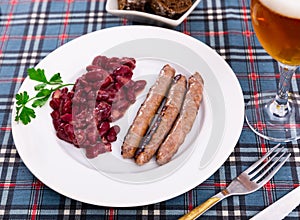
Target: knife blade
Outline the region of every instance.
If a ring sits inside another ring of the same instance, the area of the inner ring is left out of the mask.
[[[300,204],[300,186],[299,186],[287,194],[271,205],[260,212],[252,218],[249,220],[256,220],[275,219],[282,219],[285,217],[294,209]]]

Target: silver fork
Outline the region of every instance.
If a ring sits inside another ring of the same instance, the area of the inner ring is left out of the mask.
[[[251,193],[257,190],[267,183],[277,172],[283,165],[291,155],[289,152],[287,155],[287,151],[283,151],[284,147],[279,148],[276,152],[276,149],[281,145],[277,143],[277,145],[260,159],[253,164],[232,181],[227,188],[210,198],[200,205],[195,208],[191,211],[180,218],[179,220],[191,220],[197,218],[217,203],[226,198],[233,195],[243,195]],[[270,156],[269,160],[267,158]],[[283,159],[280,161],[281,157]],[[285,156],[285,158],[282,157]]]

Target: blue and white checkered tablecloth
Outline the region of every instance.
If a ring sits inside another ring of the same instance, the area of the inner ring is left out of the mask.
[[[262,139],[255,135],[245,123],[238,142],[233,152],[223,165],[207,180],[193,189],[175,198],[155,204],[140,207],[124,208],[101,207],[76,201],[59,194],[46,186],[27,169],[17,151],[12,136],[11,120],[13,100],[27,74],[26,69],[35,65],[48,54],[62,45],[84,34],[98,30],[116,26],[137,25],[133,22],[108,14],[105,10],[106,1],[102,0],[0,0],[0,155],[0,219],[146,219],[176,219],[228,185],[233,178],[275,144]],[[268,56],[259,43],[253,31],[250,17],[249,0],[202,0],[189,17],[179,26],[174,29],[191,36],[215,49],[227,62],[236,74],[242,88],[245,100],[257,90],[262,91],[275,90],[279,79],[279,75],[276,63]],[[296,187],[300,185],[300,157],[298,140],[285,144],[292,156],[275,177],[261,189],[251,195],[230,197],[215,206],[203,215],[202,219],[248,219]],[[294,77],[293,92],[299,93],[300,82],[299,70]],[[300,208],[298,207],[290,213],[287,219],[300,219]]]

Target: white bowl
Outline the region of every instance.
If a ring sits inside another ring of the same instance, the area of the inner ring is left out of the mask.
[[[195,0],[193,4],[189,9],[188,11],[187,11],[177,19],[172,19],[157,15],[156,15],[149,13],[137,11],[129,10],[122,10],[118,9],[118,0],[107,0],[106,7],[106,11],[116,16],[122,17],[132,21],[138,21],[136,22],[146,23],[154,25],[162,26],[175,27],[182,23],[187,16],[191,13],[200,2],[202,0]]]

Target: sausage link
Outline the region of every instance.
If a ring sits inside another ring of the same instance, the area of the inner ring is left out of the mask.
[[[156,160],[159,165],[162,165],[170,161],[171,159],[178,150],[180,146],[184,141],[186,136],[190,131],[192,127],[198,112],[199,107],[203,97],[203,80],[199,73],[197,72],[191,76],[188,81],[189,83],[188,91],[187,91],[180,114],[170,132],[167,137],[158,150],[157,157],[156,155]]]
[[[138,147],[142,139],[146,133],[151,122],[161,104],[162,101],[166,95],[170,87],[172,81],[175,74],[175,69],[171,67],[171,66],[167,64],[162,69],[154,85],[150,89],[145,100],[141,106],[124,140],[122,147],[122,154],[123,158],[133,158]]]
[[[140,147],[137,151],[136,158],[135,162],[139,165],[142,165],[150,161],[150,160],[154,155],[161,144],[169,132],[180,111],[186,91],[186,87],[187,81],[185,76],[181,75],[176,75],[174,81],[169,91],[166,102],[159,115],[157,120],[154,125],[153,132],[149,134],[150,137],[146,136],[145,140],[151,139],[150,141],[146,141]]]

